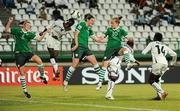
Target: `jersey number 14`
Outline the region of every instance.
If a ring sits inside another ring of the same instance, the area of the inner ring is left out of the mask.
[[[157,47],[158,53],[159,54],[163,53],[164,56],[165,54],[164,46],[157,45],[154,47]]]

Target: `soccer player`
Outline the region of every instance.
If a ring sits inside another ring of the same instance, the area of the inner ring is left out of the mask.
[[[58,70],[58,66],[57,62],[58,62],[57,58],[59,54],[60,48],[60,42],[62,38],[63,37],[67,37],[69,35],[73,40],[73,32],[75,31],[75,27],[77,24],[79,17],[80,19],[80,15],[79,11],[75,10],[71,12],[71,18],[67,19],[69,20],[64,21],[60,20],[56,20],[51,27],[52,29],[51,33],[47,35],[46,40],[48,51],[50,55],[50,61],[53,67],[53,71],[54,75],[53,79],[54,81],[59,80],[59,76],[60,72]]]
[[[27,98],[31,98],[31,96],[28,92],[27,90],[25,76],[24,67],[26,62],[31,59],[33,61],[37,63],[37,66],[40,73],[40,79],[44,82],[42,83],[47,84],[47,81],[44,75],[44,67],[42,61],[40,57],[34,54],[29,46],[29,41],[36,37],[37,41],[41,41],[44,37],[46,33],[50,31],[50,29],[42,33],[41,32],[41,36],[39,35],[36,36],[36,34],[30,31],[31,25],[29,21],[24,21],[22,27],[10,27],[10,26],[13,21],[13,17],[10,17],[8,22],[5,28],[5,32],[8,32],[15,36],[15,42],[16,40],[15,47],[15,54],[16,64],[18,69],[20,73],[20,81],[22,85],[22,88],[24,93]]]
[[[120,16],[121,17],[116,17],[112,18],[111,23],[111,27],[109,27],[105,33],[105,37],[109,37],[108,38],[106,49],[104,55],[102,66],[102,68],[100,72],[99,79],[99,83],[97,85],[96,90],[98,90],[102,87],[102,83],[104,78],[104,76],[107,70],[107,67],[111,58],[114,58],[112,57],[117,56],[119,51],[121,51],[124,55],[125,61],[127,65],[128,70],[129,68],[133,66],[132,65],[130,62],[129,58],[129,54],[127,50],[123,47],[124,45],[124,43],[123,43],[128,34],[127,30],[126,32],[121,26],[120,28],[120,21],[122,17]]]
[[[150,42],[146,48],[142,51],[142,54],[147,54],[150,50],[151,52],[152,57],[153,65],[152,63],[152,68],[149,79],[149,82],[155,90],[157,92],[158,96],[152,99],[157,100],[163,100],[167,97],[168,93],[163,90],[161,86],[161,84],[159,80],[167,70],[168,66],[168,62],[166,58],[166,55],[169,54],[172,56],[172,61],[170,62],[170,66],[171,66],[175,65],[177,58],[177,54],[171,49],[165,45],[161,42],[163,38],[162,34],[160,33],[155,33],[154,37],[153,42]]]
[[[107,68],[108,74],[108,79],[109,77],[107,91],[105,98],[109,100],[114,100],[114,99],[113,95],[112,95],[116,80],[118,79],[120,70],[121,69],[121,65],[123,58],[124,54],[120,53],[119,52],[119,56],[114,56],[116,57],[111,58],[109,64]],[[125,47],[128,52],[129,52],[130,56],[130,61],[134,63],[136,64],[134,65],[140,65],[140,63],[135,59],[133,54],[134,54],[133,46],[134,44],[134,39],[132,37],[128,37],[127,40],[127,44],[125,44],[124,49]]]
[[[94,35],[94,33],[91,28],[95,22],[95,18],[91,14],[87,14],[84,16],[84,20],[79,23],[76,27],[76,31],[74,33],[74,43],[72,49],[73,53],[73,57],[72,64],[69,68],[66,75],[64,82],[64,90],[67,91],[68,82],[69,82],[75,70],[78,65],[81,58],[85,56],[86,56],[86,58],[94,67],[95,72],[98,74],[99,74],[100,67],[99,66],[97,62],[96,58],[93,54],[92,52],[88,47],[88,39],[91,38],[95,41],[98,42],[104,43],[105,41],[106,40],[102,37],[98,37]]]
[[[55,21],[54,25],[50,27],[52,28],[52,29],[51,33],[47,34],[46,41],[48,51],[50,55],[50,61],[53,67],[53,71],[54,75],[53,79],[54,81],[59,80],[59,76],[60,72],[58,70],[57,58],[59,54],[60,48],[60,42],[63,36],[67,36],[65,35],[71,33],[69,32],[71,29],[71,27],[75,22],[73,18],[71,18],[66,21],[59,20]]]

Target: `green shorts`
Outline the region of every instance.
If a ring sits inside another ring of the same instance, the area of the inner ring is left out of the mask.
[[[106,48],[103,59],[104,61],[109,60],[114,57],[120,55],[118,53],[121,48],[122,47],[117,47],[119,48]]]
[[[83,57],[93,55],[92,51],[87,47],[79,46],[73,53],[73,58],[77,58],[82,59]]]

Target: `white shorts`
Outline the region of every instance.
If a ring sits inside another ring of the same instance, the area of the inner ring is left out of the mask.
[[[46,39],[46,43],[48,48],[53,48],[55,50],[60,50],[60,41],[57,40],[52,37],[48,36]]]
[[[152,73],[156,75],[160,75],[161,76],[167,71],[168,65],[159,63],[154,63],[152,66]]]

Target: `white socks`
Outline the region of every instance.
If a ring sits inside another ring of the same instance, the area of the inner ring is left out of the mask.
[[[108,82],[108,87],[106,96],[112,96],[114,85],[115,87],[115,82],[110,80]]]
[[[55,72],[59,71],[58,70],[58,65],[53,57],[52,59],[51,57],[50,61],[52,65]]]
[[[153,87],[157,92],[160,97],[163,92],[164,94],[164,90],[161,88],[160,84],[159,84],[155,82],[152,84]]]

